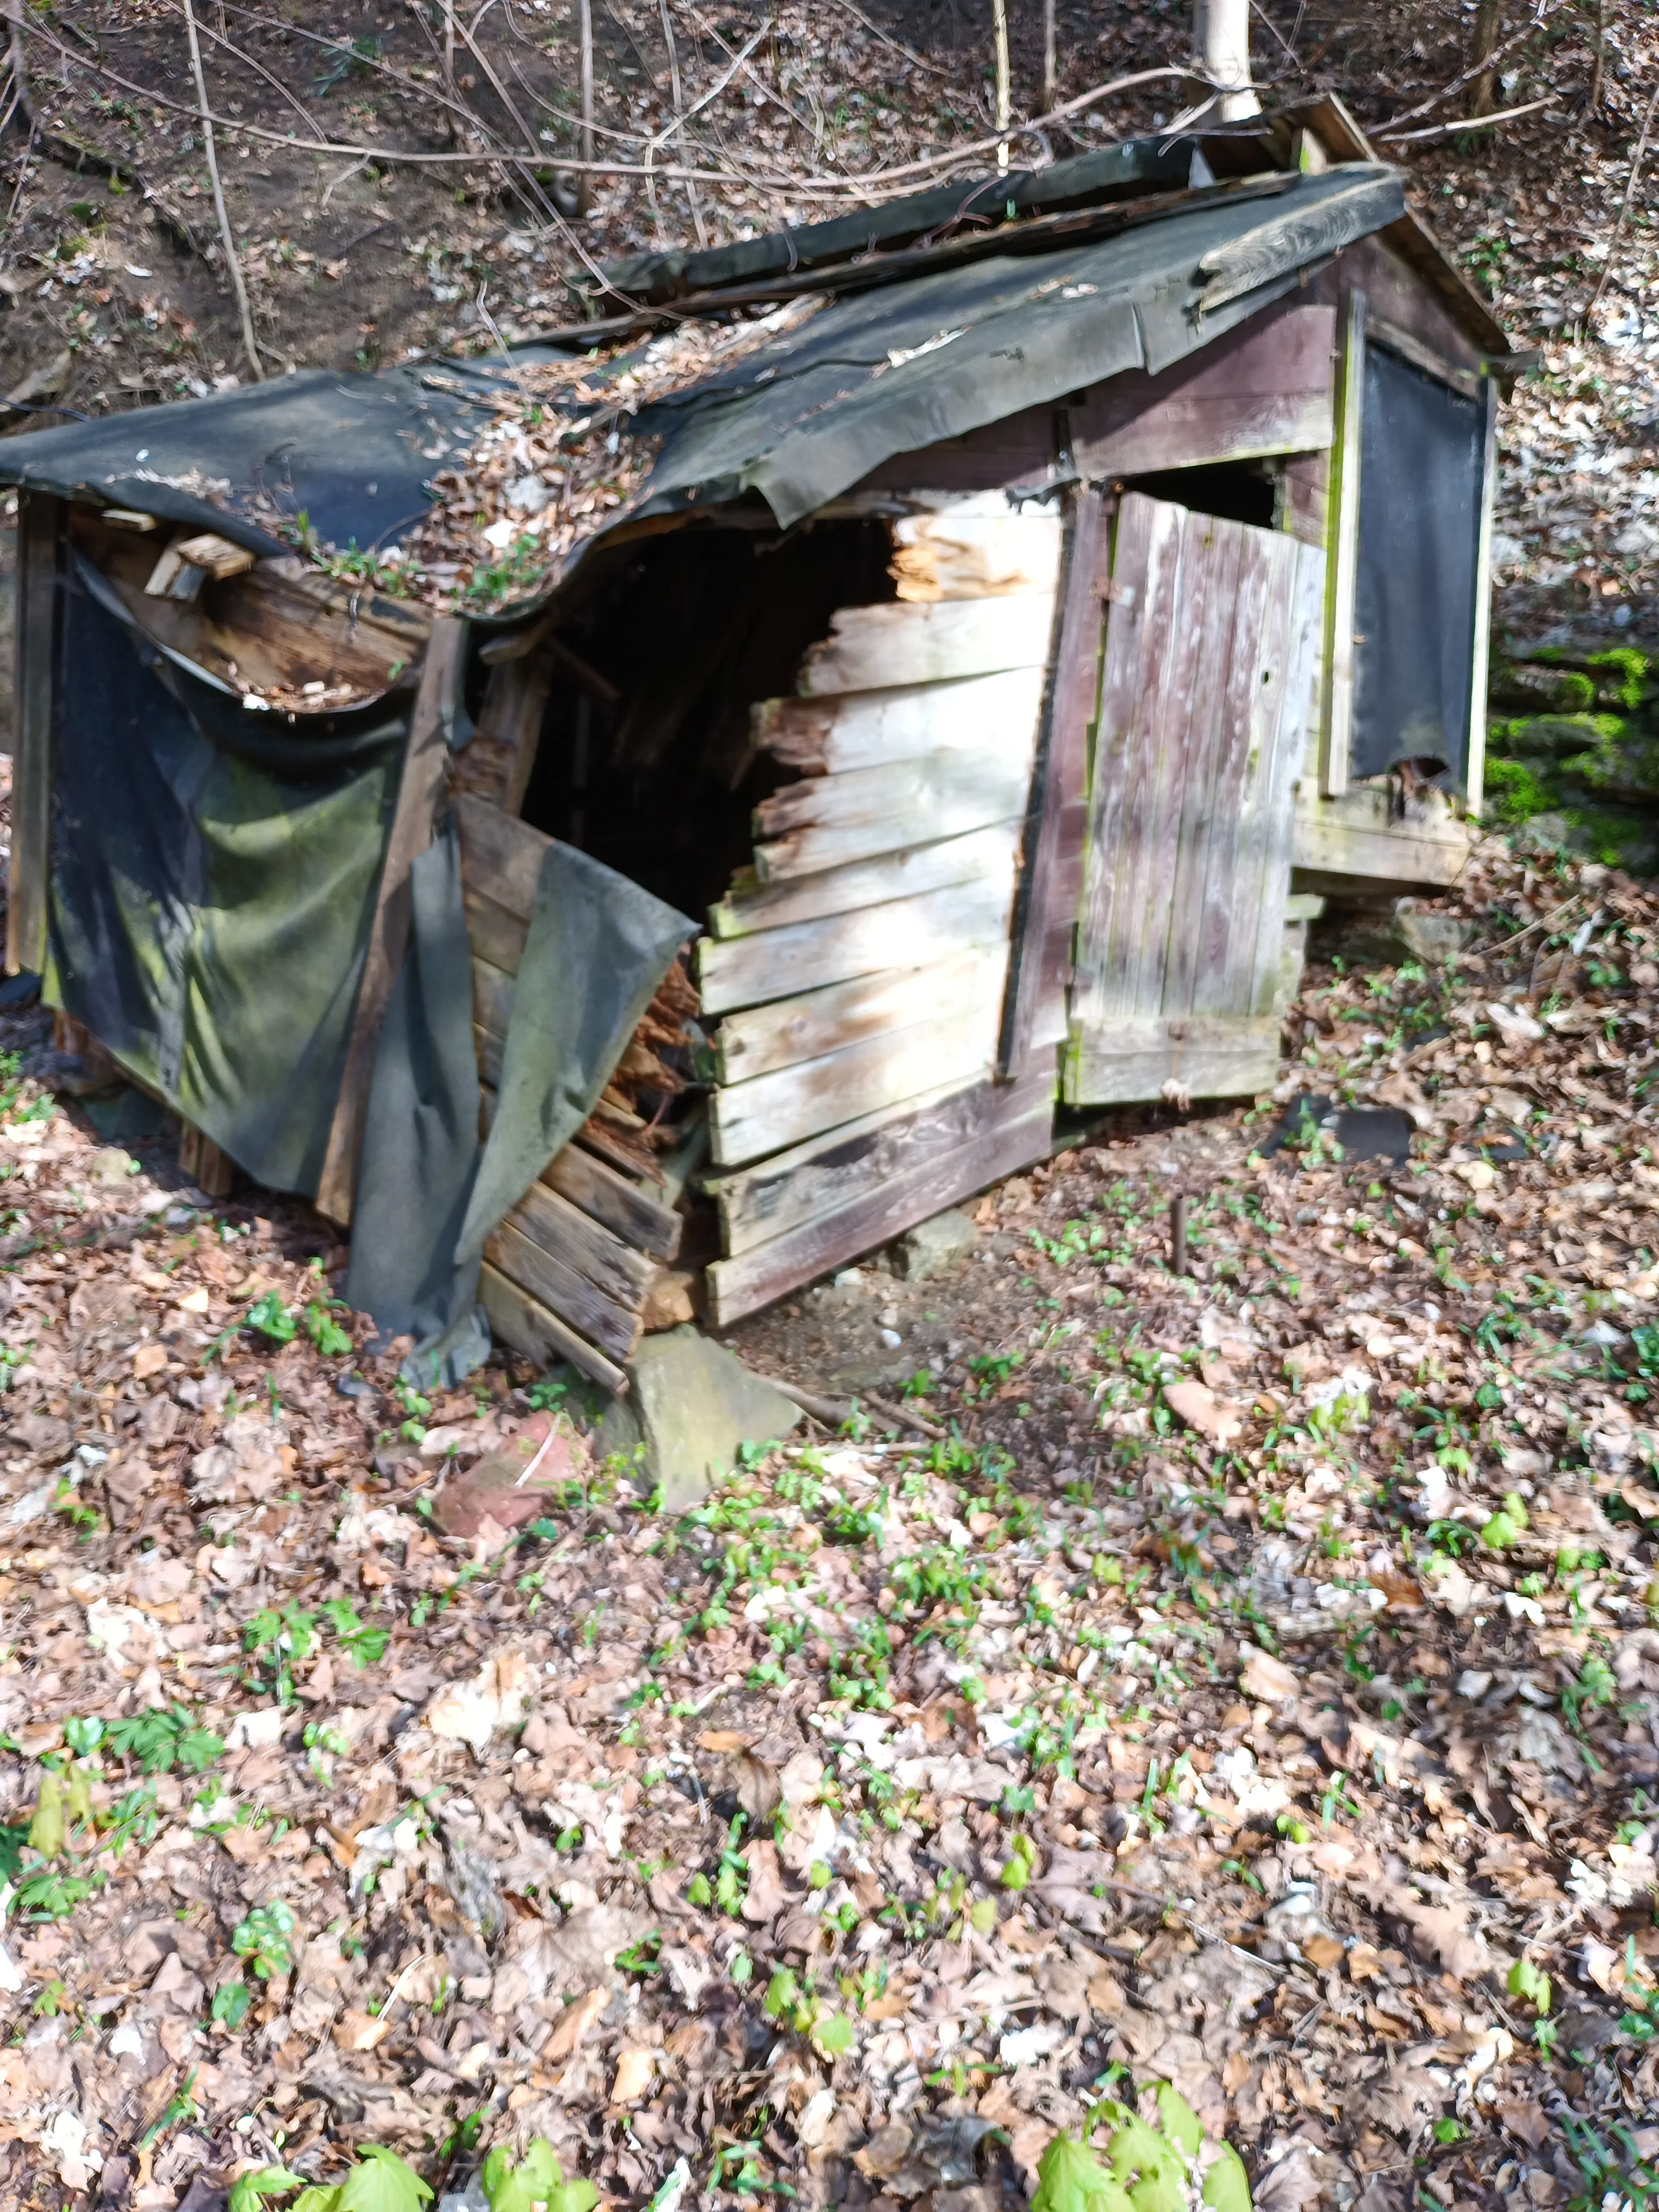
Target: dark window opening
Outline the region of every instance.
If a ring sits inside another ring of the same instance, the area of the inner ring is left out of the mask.
[[[806,649],[828,635],[836,610],[893,599],[889,531],[878,520],[813,525],[784,537],[754,530],[685,528],[621,550],[560,639],[617,692],[612,702],[556,672],[522,816],[534,827],[583,849],[698,921],[752,860],[752,809],[794,773],[754,750],[750,711],[757,702],[793,692]]]
[[[1257,463],[1216,463],[1158,471],[1121,480],[1122,489],[1182,506],[1189,511],[1270,529],[1275,526],[1277,507],[1277,481],[1272,471]]]

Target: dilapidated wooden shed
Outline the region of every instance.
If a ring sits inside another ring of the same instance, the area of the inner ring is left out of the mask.
[[[41,969],[51,1002],[230,1160],[354,1224],[352,1296],[448,1373],[478,1356],[477,1298],[499,1336],[620,1388],[640,1332],[699,1313],[727,1323],[1051,1150],[1060,1116],[1117,1101],[1249,1093],[1271,1083],[1306,915],[1320,897],[1437,886],[1455,878],[1480,793],[1493,427],[1498,386],[1521,362],[1338,106],[1328,103],[1212,138],[1137,143],[726,249],[641,258],[610,273],[611,314],[509,355],[350,379],[317,375],[0,444],[0,477],[23,489],[21,672],[9,965]],[[574,462],[578,451],[635,457],[612,488]],[[428,506],[434,477],[454,521],[447,542]]]

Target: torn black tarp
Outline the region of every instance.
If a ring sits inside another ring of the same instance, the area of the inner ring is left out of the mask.
[[[413,866],[412,940],[381,1028],[367,1115],[355,1206],[349,1302],[373,1315],[384,1334],[416,1340],[405,1371],[422,1386],[454,1383],[489,1356],[489,1334],[476,1299],[483,1249],[490,1233],[586,1120],[678,950],[696,926],[634,883],[574,848],[554,841],[542,860],[533,912],[516,977],[500,1081],[487,1139],[479,1141],[481,1094],[474,1047],[472,968],[463,898],[459,841],[452,828]]]

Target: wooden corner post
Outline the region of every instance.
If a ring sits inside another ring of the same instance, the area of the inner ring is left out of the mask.
[[[1355,662],[1354,630],[1358,556],[1366,304],[1364,294],[1354,289],[1346,294],[1339,322],[1339,357],[1329,518],[1319,758],[1321,794],[1338,798],[1347,790],[1353,711]]]
[[[1484,434],[1481,489],[1476,550],[1470,706],[1465,781],[1466,805],[1468,814],[1478,817],[1483,805],[1492,603],[1492,547],[1497,472],[1497,423],[1498,395],[1496,380],[1488,376],[1484,384]]]
[[[59,585],[66,501],[53,495],[25,491],[19,517],[16,605],[15,726],[13,742],[10,851],[8,874],[7,973],[41,972],[47,953],[60,599]]]
[[[342,1080],[315,1202],[319,1212],[341,1225],[349,1222],[368,1097],[380,1028],[390,994],[407,949],[412,920],[409,877],[414,860],[428,847],[445,785],[453,705],[460,679],[467,623],[451,616],[433,622],[414,708]]]

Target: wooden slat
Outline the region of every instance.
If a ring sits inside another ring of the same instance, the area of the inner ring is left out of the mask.
[[[709,911],[712,936],[725,940],[878,905],[973,881],[991,882],[1012,891],[1021,824],[1012,822],[784,883],[734,891]]]
[[[1109,553],[1103,500],[1098,490],[1086,487],[1073,495],[1068,519],[1063,594],[1051,689],[1030,789],[1000,1061],[1004,1076],[1023,1074],[1036,1052],[1065,1036],[1074,924],[1079,912],[1089,738],[1097,700],[1102,629],[1099,592]]]
[[[59,613],[58,583],[66,501],[39,492],[24,492],[18,529],[15,614],[15,729],[13,744],[6,962],[8,973],[41,972],[46,966],[50,890],[55,706]]]
[[[1328,519],[1330,532],[1326,589],[1320,752],[1320,790],[1327,797],[1339,797],[1348,787],[1355,674],[1354,628],[1357,589],[1364,371],[1366,294],[1357,288],[1346,295],[1340,319],[1340,358]]]
[[[1471,842],[1467,829],[1447,811],[1430,821],[1395,823],[1387,786],[1355,785],[1340,799],[1323,799],[1303,787],[1293,826],[1293,863],[1297,887],[1340,896],[1351,879],[1391,884],[1401,890],[1443,887],[1460,880],[1468,863]]]
[[[682,1217],[573,1139],[544,1170],[540,1181],[639,1252],[665,1261],[677,1257],[684,1225]],[[481,1085],[481,1127],[486,1133],[493,1120],[497,1099],[494,1087]]]
[[[756,1166],[709,1179],[706,1185],[720,1206],[724,1250],[739,1255],[813,1218],[830,1215],[884,1188],[919,1164],[969,1144],[1011,1119],[1018,1121],[1042,1109],[1052,1113],[1054,1077],[1049,1069],[1028,1076],[1013,1085],[944,1085],[817,1136]]]
[[[639,1310],[654,1263],[624,1240],[539,1181],[527,1190],[506,1218],[526,1237],[549,1255],[566,1262],[613,1303],[630,1311]]]
[[[997,1121],[969,1143],[927,1159],[890,1180],[881,1188],[739,1255],[711,1265],[707,1277],[711,1322],[721,1328],[802,1285],[872,1250],[921,1221],[1048,1153],[1052,1139],[1052,1107],[1046,1102],[1020,1118]],[[1012,1086],[999,1094],[1008,1100]]]
[[[1194,1097],[1252,1096],[1272,1087],[1279,1073],[1279,1025],[1276,1018],[1188,1016],[1141,1021],[1118,1021],[1096,1034],[1085,1034],[1074,1040],[1066,1070],[1066,1095],[1095,1105],[1156,1099],[1166,1080],[1182,1085]]]
[[[1277,1011],[1285,959],[1285,917],[1289,907],[1296,828],[1296,799],[1312,717],[1324,592],[1326,560],[1322,549],[1297,543],[1292,578],[1285,595],[1289,611],[1288,630],[1273,733],[1271,757],[1265,757],[1252,796],[1262,816],[1266,845],[1255,919],[1256,939],[1252,977],[1247,1004],[1256,1015]],[[1246,943],[1246,926],[1242,914],[1235,915],[1241,947]],[[1261,686],[1261,712],[1267,714],[1270,696],[1268,687]],[[1254,835],[1246,826],[1241,839]]]
[[[1041,591],[998,599],[915,605],[896,602],[839,611],[833,618],[831,638],[809,652],[799,683],[804,695],[818,696],[945,680],[1047,664],[1054,596]]]
[[[484,1258],[510,1281],[515,1283],[580,1335],[621,1364],[626,1362],[635,1347],[640,1332],[639,1315],[608,1297],[567,1261],[547,1251],[526,1237],[511,1217],[500,1224],[484,1245]]]
[[[1155,375],[1132,371],[1093,387],[1083,406],[1071,410],[1073,450],[1079,466],[1091,480],[1324,448],[1331,443],[1333,310],[1328,306],[1302,306],[1253,319],[1237,331]]]
[[[473,963],[474,1019],[504,1042],[509,1030],[515,982],[515,977],[489,962],[475,956]]]
[[[944,599],[976,599],[1021,591],[1054,592],[1058,580],[1062,526],[1057,515],[1010,507],[1006,497],[993,493],[981,501],[955,501],[941,511],[900,518],[891,526],[896,553],[891,567],[901,601],[929,604]]]
[[[414,708],[396,805],[393,812],[339,1094],[315,1201],[320,1213],[343,1224],[350,1217],[369,1085],[386,1006],[407,947],[411,920],[409,875],[414,860],[428,848],[448,761],[447,731],[461,663],[467,624],[459,617],[440,617],[433,623]]]
[[[973,949],[931,967],[880,973],[726,1017],[714,1038],[719,1082],[734,1085],[821,1055],[861,1039],[914,1025],[946,1006],[980,1006],[999,991],[1006,963],[999,948]]]
[[[479,1295],[495,1336],[541,1366],[565,1360],[614,1394],[625,1395],[629,1386],[622,1369],[523,1288],[486,1261],[481,1269]]]
[[[716,1088],[709,1100],[711,1155],[717,1164],[727,1165],[757,1158],[943,1082],[968,1079],[992,1067],[1000,1005],[994,1000],[976,1008],[965,1005],[909,1029],[884,1031],[829,1054],[743,1083]]]
[[[755,746],[810,774],[836,774],[908,760],[948,749],[985,754],[1016,753],[1028,749],[1042,705],[1046,672],[1032,665],[948,683],[894,687],[820,698],[781,698],[758,702],[751,715]]]
[[[1028,732],[1024,754],[1000,757],[948,751],[884,767],[813,778],[784,787],[757,810],[757,828],[769,841],[756,848],[756,867],[763,884],[791,879],[919,845],[931,836],[945,838],[1019,818],[1027,802],[1033,731]]]
[[[527,935],[528,921],[524,916],[514,913],[465,881],[464,860],[464,892],[468,932],[475,955],[510,975],[516,975]]]
[[[454,805],[462,843],[464,882],[470,890],[486,896],[498,906],[527,923],[532,915],[542,860],[551,840],[516,817],[467,794],[458,795]]]
[[[1000,884],[979,880],[817,921],[786,926],[730,940],[698,940],[699,982],[704,1013],[716,1015],[889,968],[898,949],[920,965],[963,948],[1006,941],[1011,891]]]
[[[534,767],[551,675],[551,654],[546,649],[490,668],[474,737],[455,763],[458,787],[510,815],[518,816]]]

